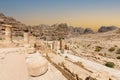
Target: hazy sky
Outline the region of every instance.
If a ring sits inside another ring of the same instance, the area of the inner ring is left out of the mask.
[[[0,0],[0,12],[1,12],[8,16],[12,16],[13,17],[19,21],[23,22],[23,23],[31,25],[42,24],[46,24],[50,25],[56,23],[67,23],[70,25],[77,26],[90,27],[94,28],[94,29],[103,25],[111,25],[120,26],[120,0]]]

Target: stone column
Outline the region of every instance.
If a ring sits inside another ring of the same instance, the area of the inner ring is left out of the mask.
[[[32,35],[29,35],[29,43],[32,48],[35,48],[36,44],[35,45],[36,41],[36,37]]]
[[[45,58],[41,56],[39,52],[37,52],[33,54],[30,54],[26,60],[28,71],[29,75],[35,77],[41,76],[41,75],[45,74],[48,70],[48,62]]]
[[[60,50],[64,51],[65,47],[65,42],[62,38],[60,41]]]
[[[5,41],[11,43],[12,41],[12,29],[11,31],[12,26],[10,25],[4,25],[5,27]]]
[[[52,46],[52,47],[53,50],[57,50],[58,48],[58,42],[57,41],[53,41]]]
[[[27,44],[29,43],[29,36],[28,32],[24,32],[24,43]]]

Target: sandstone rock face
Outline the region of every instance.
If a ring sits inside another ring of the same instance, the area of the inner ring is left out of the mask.
[[[31,76],[35,76],[34,77],[42,75],[47,72],[48,68],[48,64],[46,59],[42,57],[39,53],[35,53],[33,54],[29,54],[27,57],[26,61],[29,75]]]
[[[112,77],[106,72],[100,71],[101,72],[96,72],[89,76],[86,80],[117,80]]]

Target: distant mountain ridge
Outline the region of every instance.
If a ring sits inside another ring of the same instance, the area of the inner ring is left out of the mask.
[[[115,26],[101,26],[98,30],[98,32],[104,32],[111,31],[119,28]]]
[[[35,36],[40,39],[49,40],[54,40],[62,38],[67,38],[76,37],[82,34],[94,34],[95,32],[90,28],[86,28],[78,27],[68,26],[66,23],[56,24],[51,25],[51,26],[43,24],[34,26],[28,26],[22,23],[11,17],[6,17],[4,14],[0,13],[0,34],[3,35],[4,33],[4,27],[2,27],[2,24],[11,24],[13,26],[12,31],[13,31],[12,35],[17,36],[23,36],[23,31],[28,30],[29,30],[29,32],[30,34]],[[107,28],[104,26],[103,28],[103,26],[97,31],[100,32],[104,32],[109,31],[114,29],[113,27]]]

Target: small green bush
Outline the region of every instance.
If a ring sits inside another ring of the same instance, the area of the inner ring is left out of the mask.
[[[120,59],[120,56],[117,56],[117,59]]]
[[[115,51],[115,47],[110,47],[112,48],[109,48],[110,53],[111,52]]]
[[[106,62],[105,66],[112,68],[114,68],[115,64],[112,62]]]
[[[117,47],[117,45],[114,45],[114,47]]]
[[[65,56],[65,58],[68,58],[68,56]]]
[[[87,47],[91,46],[91,44],[88,44]]]
[[[102,47],[98,46],[96,46],[95,51],[97,52],[101,51]]]
[[[119,48],[116,52],[116,54],[120,54],[120,50]]]
[[[2,40],[1,36],[0,39],[1,40]]]
[[[51,47],[48,43],[48,47],[51,48]]]

